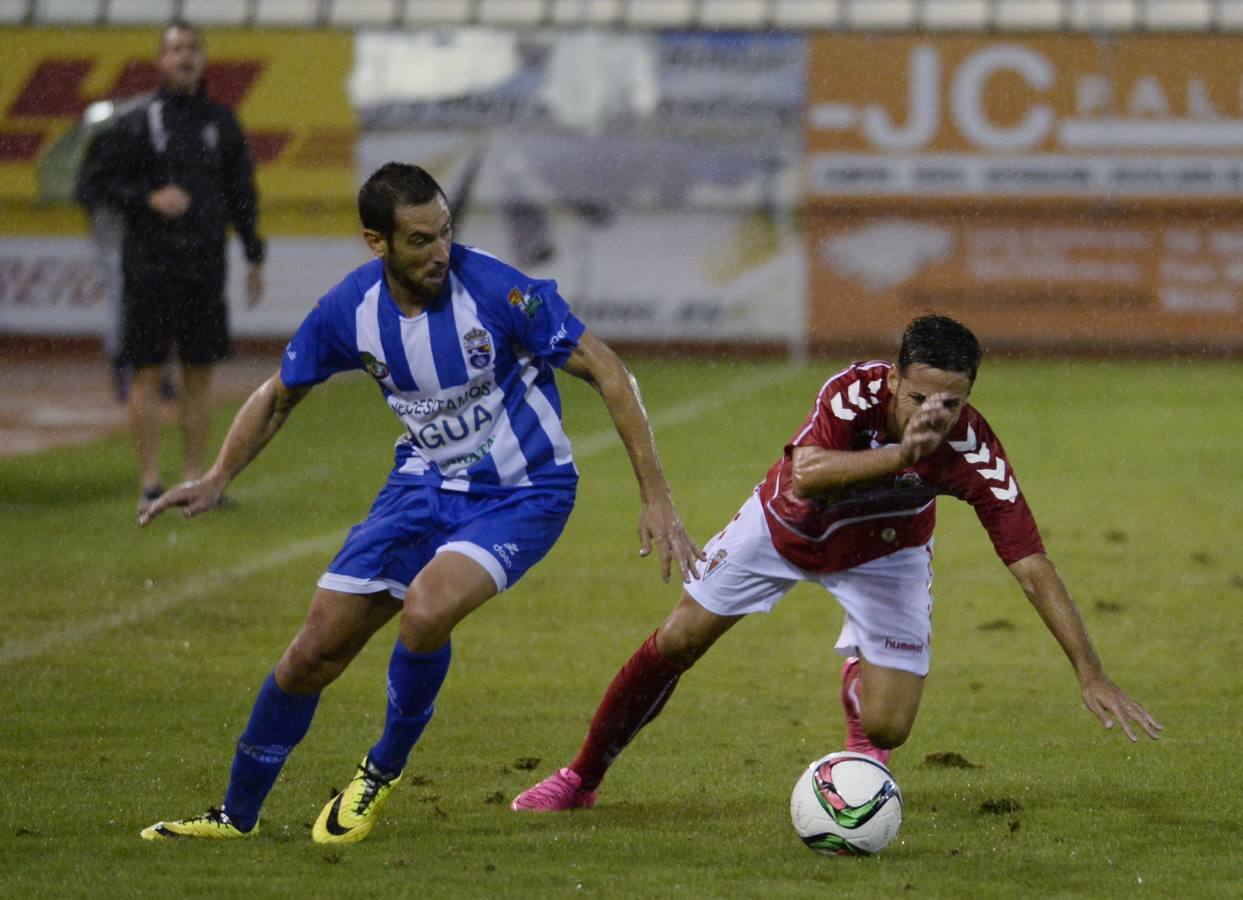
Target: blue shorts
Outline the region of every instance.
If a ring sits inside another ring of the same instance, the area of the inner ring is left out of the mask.
[[[431,486],[388,483],[378,495],[366,520],[352,528],[341,550],[318,581],[318,587],[347,593],[368,594],[387,590],[394,598],[403,599],[411,581],[438,552],[449,551],[465,554],[491,574],[499,592],[511,586],[548,553],[559,536],[573,508],[575,491],[523,488],[503,497],[443,491]]]

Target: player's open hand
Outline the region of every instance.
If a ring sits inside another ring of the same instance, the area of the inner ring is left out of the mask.
[[[942,443],[957,418],[957,410],[949,408],[945,402],[954,396],[948,393],[937,393],[928,397],[917,411],[912,414],[903,432],[901,443],[901,452],[904,465],[912,465],[935,451]]]
[[[665,498],[660,501],[644,505],[640,515],[638,532],[641,544],[639,555],[646,558],[655,547],[662,564],[662,577],[665,583],[669,583],[672,565],[676,564],[684,583],[698,576],[697,564],[705,558],[704,554],[687,533],[670,499]]]
[[[1116,722],[1130,741],[1134,742],[1138,740],[1136,725],[1155,741],[1164,727],[1141,706],[1103,674],[1084,681],[1082,686],[1083,703],[1101,722],[1106,729],[1113,729]]]
[[[184,517],[189,518],[215,507],[219,502],[224,490],[224,485],[208,477],[184,482],[167,491],[151,503],[138,517],[138,526],[145,526],[169,507],[181,507]]]

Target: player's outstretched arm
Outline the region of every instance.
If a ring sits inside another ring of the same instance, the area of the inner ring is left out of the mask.
[[[156,499],[139,517],[138,524],[143,527],[170,506],[181,506],[187,519],[214,507],[231,481],[262,449],[284,423],[293,407],[308,393],[309,387],[287,388],[276,374],[260,385],[242,406],[231,425],[217,458],[208,472],[201,478],[179,484]]]
[[[648,556],[654,546],[662,562],[662,578],[669,582],[672,564],[676,564],[684,582],[697,575],[697,563],[705,555],[688,535],[674,506],[668,484],[660,464],[649,420],[641,400],[637,382],[616,353],[591,332],[585,331],[563,368],[567,372],[592,384],[601,395],[630,458],[640,488],[641,508],[639,524],[640,556]]]
[[[1025,593],[1070,660],[1079,680],[1085,706],[1110,730],[1117,723],[1131,742],[1137,741],[1136,724],[1152,739],[1157,739],[1163,726],[1105,675],[1100,661],[1092,645],[1079,612],[1051,561],[1044,554],[1033,554],[1008,566]]]

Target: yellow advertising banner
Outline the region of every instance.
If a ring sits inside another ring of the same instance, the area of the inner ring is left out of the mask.
[[[909,211],[887,214],[815,215],[809,225],[809,321],[813,345],[871,345],[896,338],[910,318],[932,311],[959,317],[991,345],[1028,350],[1085,349],[1243,351],[1243,218],[1116,214],[1085,217],[1025,212]]]
[[[267,232],[320,233],[353,229],[352,197],[356,188],[354,154],[358,120],[345,91],[352,65],[353,39],[351,32],[207,29],[208,63],[204,79],[213,98],[233,108],[242,124],[253,154]],[[6,61],[0,82],[0,203],[5,211],[0,230],[6,233],[80,231],[82,218],[63,204],[48,204],[66,196],[65,185],[47,186],[58,177],[55,163],[61,155],[72,165],[74,141],[85,110],[97,100],[119,100],[155,89],[159,80],[156,64],[160,29],[0,29],[0,57]]]
[[[805,126],[808,188],[812,202],[941,201],[1115,203],[1142,205],[1179,203],[1243,205],[1243,37],[1196,35],[871,36],[821,34],[810,39]]]

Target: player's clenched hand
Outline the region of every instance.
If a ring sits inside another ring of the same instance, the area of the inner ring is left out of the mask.
[[[1084,681],[1082,688],[1083,703],[1099,719],[1106,729],[1112,729],[1117,722],[1129,740],[1136,742],[1138,738],[1133,725],[1138,725],[1152,739],[1156,740],[1164,726],[1159,723],[1141,706],[1104,675],[1100,675]]]
[[[253,264],[247,269],[246,280],[246,301],[248,309],[253,308],[262,300],[265,284],[263,268],[261,264]]]
[[[901,457],[904,465],[912,465],[933,452],[939,447],[956,419],[956,412],[946,407],[945,402],[952,396],[947,393],[939,393],[928,397],[917,411],[912,414],[903,432],[901,443]]]
[[[638,532],[641,544],[639,555],[646,558],[655,546],[662,563],[662,577],[665,582],[670,582],[671,564],[676,563],[684,583],[698,576],[697,563],[705,558],[704,554],[687,533],[671,501],[666,498],[656,502],[643,505],[640,515]]]
[[[217,506],[225,486],[209,478],[205,477],[200,479],[184,482],[167,491],[151,503],[144,512],[139,515],[138,524],[143,527],[169,507],[176,506],[182,507],[184,517],[189,518]]]
[[[150,208],[164,218],[170,220],[178,218],[188,212],[191,202],[190,195],[182,188],[174,184],[169,184],[148,194],[147,203]]]

